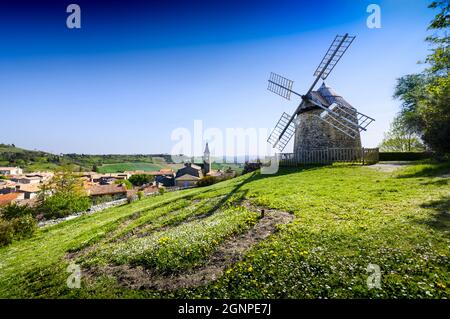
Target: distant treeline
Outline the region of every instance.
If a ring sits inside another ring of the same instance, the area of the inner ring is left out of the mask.
[[[71,165],[74,166],[74,170],[94,170],[104,164],[109,164],[129,162],[162,163],[173,163],[170,154],[134,154],[130,155],[112,154],[100,155],[78,154],[53,154],[41,151],[34,151],[18,148],[13,144],[4,144],[0,143],[0,166],[19,166],[31,170],[51,170],[58,169],[58,167]]]

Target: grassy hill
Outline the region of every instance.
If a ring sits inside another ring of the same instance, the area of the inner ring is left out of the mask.
[[[362,297],[437,298],[450,297],[450,218],[448,212],[450,205],[449,164],[417,164],[389,174],[367,167],[342,165],[281,170],[277,175],[249,174],[208,187],[168,193],[40,229],[34,237],[0,249],[0,297],[90,298],[95,297],[125,298],[188,297],[232,298],[358,298]],[[66,266],[75,262],[82,270],[81,289],[69,289],[66,284],[69,274]],[[381,273],[381,288],[368,289],[368,264],[380,265]]]
[[[0,144],[0,166],[19,166],[28,171],[57,170],[64,166],[71,166],[74,171],[91,171],[96,166],[100,173],[112,173],[127,170],[158,170],[162,168],[175,166],[173,168],[179,167],[171,162],[171,157],[166,154],[134,154],[130,155],[112,154],[99,155],[77,154],[70,154],[58,155],[40,151],[33,151],[20,148],[13,145]]]

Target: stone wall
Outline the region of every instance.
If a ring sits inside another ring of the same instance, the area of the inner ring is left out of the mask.
[[[298,152],[330,148],[361,148],[361,141],[359,133],[355,139],[350,137],[323,121],[318,117],[322,111],[321,109],[313,109],[299,114],[297,118],[297,125],[295,133],[294,148],[294,154]]]

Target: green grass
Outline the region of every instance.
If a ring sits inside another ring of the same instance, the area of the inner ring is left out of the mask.
[[[98,168],[98,172],[101,173],[113,173],[127,171],[141,170],[146,171],[157,171],[164,167],[163,165],[157,164],[148,163],[140,162],[135,162],[131,163],[125,162],[126,163],[105,164],[99,167]]]
[[[161,273],[172,273],[187,269],[191,267],[198,266],[228,237],[245,229],[256,221],[257,214],[240,209],[229,209],[218,212],[207,218],[198,220],[161,231],[157,231],[145,237],[139,238],[134,238],[122,243],[111,243],[100,248],[89,258],[97,264],[103,264],[108,263],[141,265]]]
[[[343,165],[282,170],[276,175],[249,174],[208,187],[168,193],[66,222],[40,230],[33,238],[17,242],[7,247],[0,248],[0,297],[93,298],[146,298],[165,297],[188,298],[196,297],[223,298],[444,298],[450,297],[450,192],[449,179],[440,176],[450,173],[449,164],[420,163],[393,173],[383,173],[366,167]],[[121,264],[140,265],[162,273],[178,273],[204,262],[227,237],[245,230],[255,222],[256,214],[235,206],[243,197],[255,204],[294,213],[296,218],[293,222],[280,228],[278,232],[253,247],[242,260],[231,266],[221,278],[203,287],[167,292],[146,289],[138,290],[128,289],[118,284],[115,278],[105,275],[91,281],[83,280],[81,289],[70,289],[66,287],[68,259],[65,254],[85,248],[91,249],[87,255],[76,260],[82,267]],[[378,264],[382,270],[381,289],[367,289],[368,264]]]

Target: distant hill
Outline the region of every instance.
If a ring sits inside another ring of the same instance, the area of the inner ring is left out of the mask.
[[[62,165],[60,158],[60,156],[45,152],[41,151],[32,151],[17,147],[13,143],[12,145],[4,144],[0,144],[0,166],[19,166],[28,170],[53,170]]]
[[[33,171],[56,170],[64,166],[71,166],[74,171],[96,171],[100,173],[113,173],[117,172],[138,170],[151,171],[158,170],[162,168],[171,168],[176,170],[184,165],[182,164],[175,164],[169,154],[133,154],[129,155],[115,154],[96,155],[71,153],[59,155],[37,150],[29,150],[11,145],[0,143],[0,166],[19,166],[30,172]],[[212,166],[214,170],[230,168],[239,172],[242,172],[242,165],[230,163],[220,163],[214,162]],[[190,160],[191,158],[185,156],[185,160]],[[200,162],[201,158],[196,160]]]
[[[52,170],[56,170],[64,166],[71,166],[74,171],[91,171],[95,170],[101,172],[116,172],[126,170],[135,170],[139,169],[148,170],[156,170],[166,167],[175,167],[169,154],[134,154],[130,155],[114,154],[97,155],[79,154],[74,153],[58,155],[46,152],[33,150],[33,151],[17,147],[14,145],[4,144],[0,144],[0,166],[19,166],[23,168],[27,171]]]

